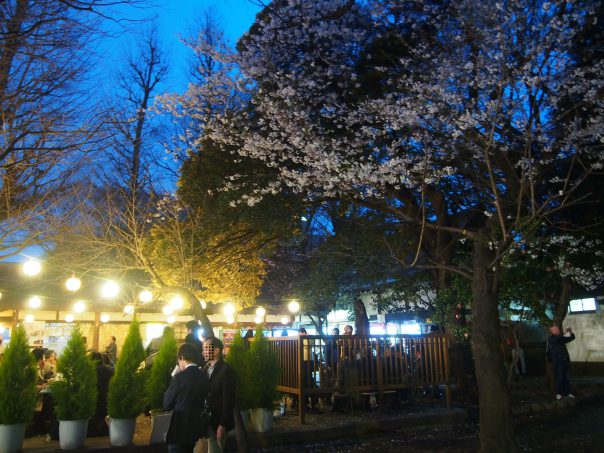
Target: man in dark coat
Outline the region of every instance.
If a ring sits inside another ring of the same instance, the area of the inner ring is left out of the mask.
[[[208,377],[198,366],[198,351],[193,344],[183,343],[178,350],[177,356],[179,371],[172,379],[169,387],[164,394],[163,409],[167,411],[173,411],[166,437],[169,453],[192,453],[198,439],[204,435],[200,417],[202,409],[208,390]]]
[[[547,341],[547,354],[548,358],[552,363],[554,368],[556,385],[556,399],[560,399],[564,396],[575,398],[570,392],[570,358],[565,344],[574,340],[575,336],[571,328],[567,328],[563,336],[559,327],[555,325],[550,327],[550,335]]]
[[[210,426],[206,435],[208,444],[208,452],[213,453],[222,452],[226,441],[227,432],[235,427],[234,413],[236,380],[234,370],[223,359],[223,343],[217,338],[212,337],[207,339],[203,342],[203,352],[204,358],[207,363],[206,371],[209,378],[209,390],[207,398],[207,403],[211,410]]]
[[[202,341],[200,338],[200,325],[196,321],[192,320],[186,323],[187,333],[185,338],[185,342],[194,345],[198,350],[199,358],[197,362],[201,367],[204,361],[202,353]]]

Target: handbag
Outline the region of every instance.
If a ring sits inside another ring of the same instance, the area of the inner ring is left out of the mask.
[[[172,411],[165,412],[161,412],[154,414],[152,420],[153,420],[152,429],[150,437],[150,444],[164,443],[166,438],[167,433],[169,428],[172,415]]]

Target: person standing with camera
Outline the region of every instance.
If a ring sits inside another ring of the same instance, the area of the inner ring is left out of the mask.
[[[547,357],[552,363],[554,369],[556,388],[556,399],[560,399],[564,396],[574,398],[574,395],[570,393],[570,357],[566,347],[566,344],[574,340],[575,336],[571,328],[567,328],[563,335],[558,325],[553,325],[549,328],[550,332],[547,342]]]

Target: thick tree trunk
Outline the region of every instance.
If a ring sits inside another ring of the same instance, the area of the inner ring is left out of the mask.
[[[558,326],[563,330],[563,322],[565,318],[567,313],[571,295],[572,287],[572,280],[568,277],[563,277],[561,284],[561,292],[556,305],[554,312],[554,316],[553,323]]]
[[[360,297],[356,297],[354,302],[355,322],[355,333],[361,336],[370,335],[369,326],[369,321],[365,305]]]
[[[211,322],[205,312],[196,296],[189,290],[183,287],[175,287],[166,285],[162,285],[163,292],[177,294],[184,298],[187,301],[191,308],[193,316],[196,320],[200,322],[204,337],[213,337],[214,334]]]
[[[476,373],[479,395],[480,423],[480,451],[486,453],[507,453],[517,451],[513,435],[509,390],[507,386],[503,355],[501,347],[500,326],[497,299],[497,291],[492,271],[488,268],[493,256],[483,235],[483,240],[476,240],[474,244],[474,273],[472,285],[473,300],[472,305],[472,345],[476,367]]]

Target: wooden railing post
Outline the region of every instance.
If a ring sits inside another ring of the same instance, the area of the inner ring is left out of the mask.
[[[384,405],[384,393],[383,370],[383,365],[382,367],[383,362],[382,355],[383,355],[382,348],[382,341],[377,340],[376,343],[376,366],[377,368],[376,373],[376,377],[378,392],[378,397],[379,405],[382,406]]]
[[[447,338],[443,336],[444,359],[446,386],[446,397],[447,407],[450,408],[452,404],[451,380],[448,343]]]
[[[298,384],[297,388],[298,392],[298,406],[299,424],[305,424],[305,415],[306,399],[305,384],[302,379],[303,377],[303,373],[302,368],[304,360],[303,361],[304,345],[304,339],[300,335],[297,340],[298,347],[297,350],[298,357],[297,366],[297,378]]]

